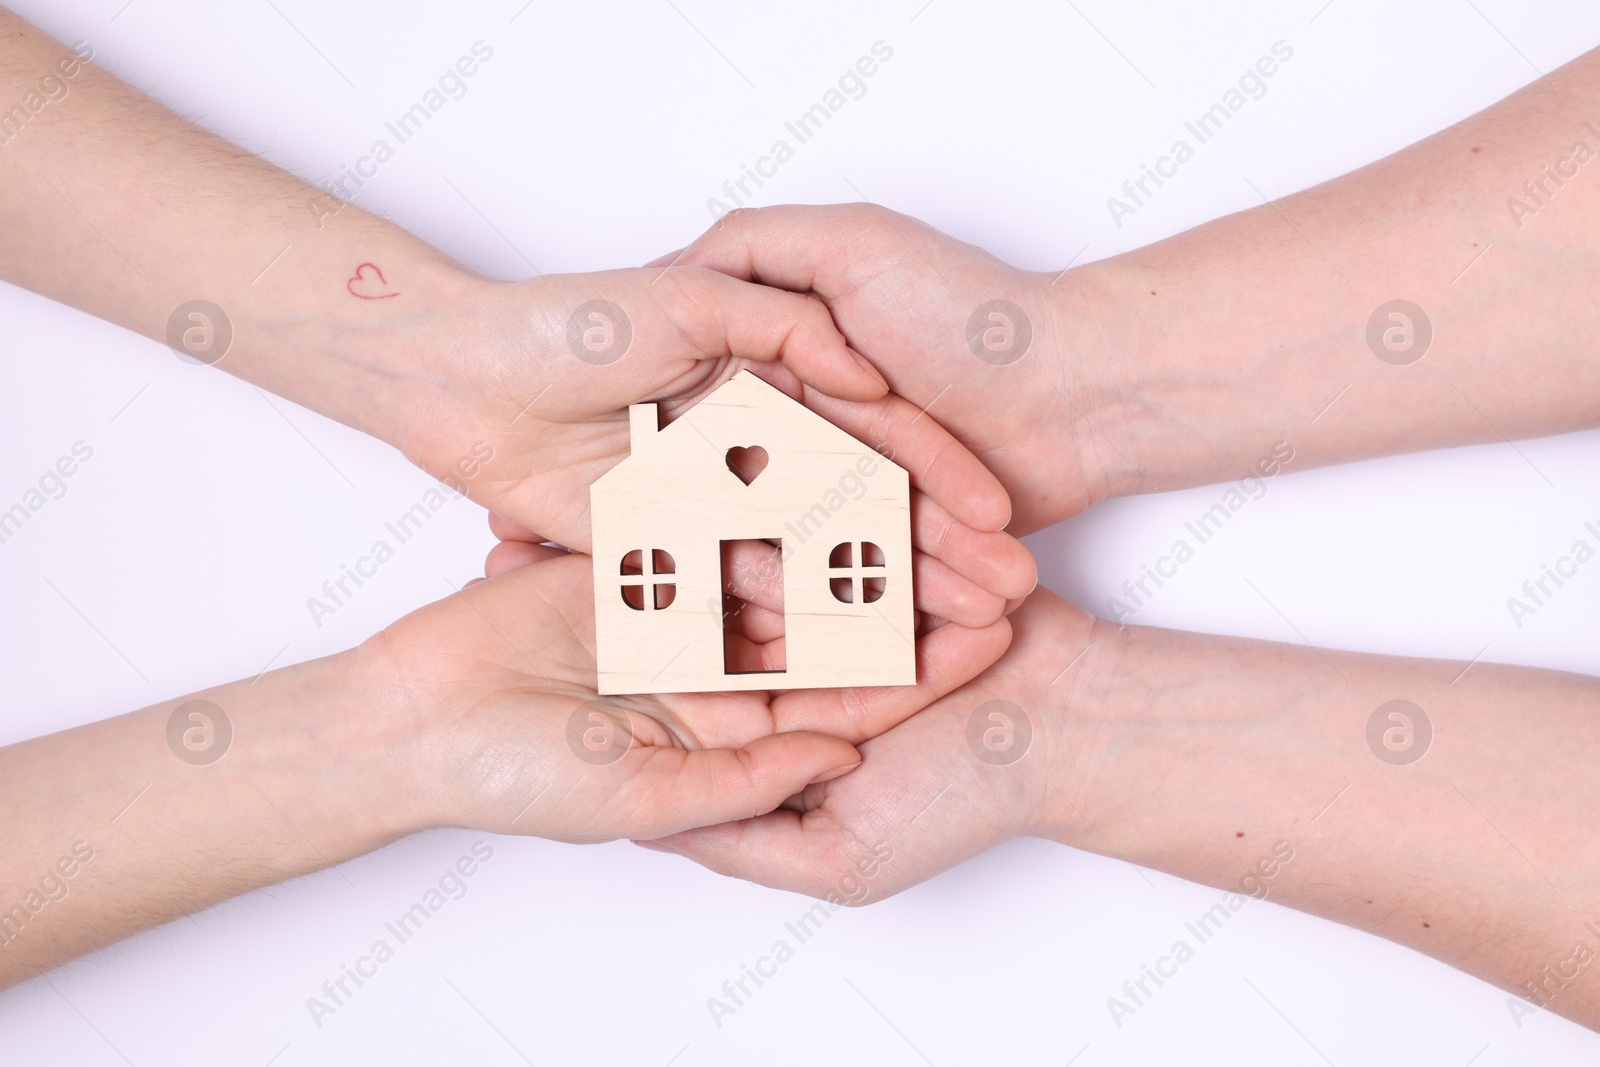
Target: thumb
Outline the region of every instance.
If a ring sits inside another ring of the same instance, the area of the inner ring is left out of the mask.
[[[824,303],[815,298],[744,281],[711,270],[678,268],[667,271],[667,277],[676,278],[684,307],[696,310],[690,320],[697,328],[700,351],[710,356],[728,355],[757,362],[779,362],[805,384],[840,400],[873,401],[888,394],[886,379],[865,358],[851,350]]]
[[[679,264],[704,266],[732,276],[798,292],[814,292],[827,301],[849,288],[847,271],[860,265],[858,246],[861,233],[889,217],[884,209],[871,205],[785,205],[741,209],[724,215],[680,254]]]
[[[635,822],[620,832],[629,837],[650,839],[690,829],[753,817],[773,810],[811,783],[832,780],[858,767],[862,758],[850,743],[819,733],[799,731],[764,736],[739,749],[706,749],[689,751],[666,747],[635,747],[618,766],[625,776],[615,795],[618,808],[635,812]]]

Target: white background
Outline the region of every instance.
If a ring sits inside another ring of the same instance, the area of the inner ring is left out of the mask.
[[[1600,41],[1600,10],[1579,0],[1313,0],[1212,3],[806,3],[778,11],[704,0],[618,4],[238,2],[28,0],[15,6],[64,40],[92,42],[102,62],[180,112],[313,181],[354,160],[476,40],[495,49],[462,100],[450,103],[357,198],[480,270],[506,277],[636,264],[686,243],[711,221],[705,203],[880,39],[894,58],[761,192],[758,203],[875,199],[1037,270],[1116,253],[1260,201],[1349,171],[1474,112]],[[809,900],[728,880],[626,844],[584,848],[494,837],[494,857],[447,908],[319,1029],[305,1004],[482,835],[441,831],[151,931],[0,996],[0,1062],[85,1064],[676,1063],[1097,1064],[1203,1062],[1495,1065],[1593,1062],[1600,1039],[1547,1013],[1514,1026],[1506,994],[1398,946],[1275,906],[1252,902],[1136,1015],[1114,1026],[1105,1001],[1219,897],[1216,891],[1038,841],[1016,841],[882,905],[838,914],[736,1015],[714,1026],[705,1001],[776,941]],[[479,508],[454,502],[319,630],[304,603],[430,484],[387,447],[65,307],[1,286],[0,507],[9,506],[79,439],[94,457],[0,552],[0,742],[16,741],[348,646],[476,573],[490,540]],[[1584,573],[1518,630],[1504,601],[1600,516],[1600,432],[1284,475],[1228,525],[1138,616],[1138,621],[1350,648],[1523,663],[1600,673],[1600,569]],[[1221,493],[1213,488],[1114,502],[1032,539],[1048,585],[1097,610]],[[1269,86],[1120,230],[1104,203],[1279,39],[1295,50]]]

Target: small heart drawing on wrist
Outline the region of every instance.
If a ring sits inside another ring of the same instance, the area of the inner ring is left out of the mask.
[[[362,299],[371,300],[386,299],[400,295],[398,291],[389,290],[389,286],[380,269],[371,263],[361,263],[354,274],[347,282],[347,289],[352,295]]]

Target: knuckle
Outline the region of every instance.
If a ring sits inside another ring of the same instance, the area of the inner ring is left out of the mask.
[[[941,554],[937,551],[958,548],[963,539],[961,526],[949,515],[940,508],[936,513],[931,508],[924,512],[923,535],[930,550],[936,555]]]
[[[867,728],[870,723],[873,711],[871,698],[867,690],[856,688],[841,690],[840,700],[845,719],[852,727],[857,736],[865,737]]]
[[[810,292],[803,294],[789,294],[796,301],[795,306],[798,312],[816,325],[826,324],[832,326],[832,310],[818,297]]]

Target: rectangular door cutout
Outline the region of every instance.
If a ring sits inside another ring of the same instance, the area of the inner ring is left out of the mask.
[[[784,601],[784,582],[781,538],[725,540],[720,542],[723,600],[722,621],[725,675],[782,674],[786,669]],[[748,594],[748,600],[734,591]]]

